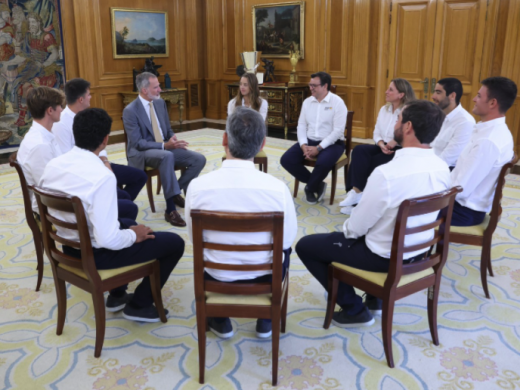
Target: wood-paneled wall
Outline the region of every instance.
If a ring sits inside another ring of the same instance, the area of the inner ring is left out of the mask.
[[[118,92],[132,90],[132,68],[141,69],[144,65],[144,58],[132,59],[114,59],[112,52],[110,7],[121,7],[167,11],[169,18],[169,31],[170,53],[169,58],[156,58],[154,63],[163,65],[159,70],[161,82],[165,73],[169,73],[173,86],[187,88],[185,119],[203,118],[204,39],[203,17],[204,13],[203,0],[156,0],[152,2],[144,0],[62,0],[61,4],[64,41],[64,51],[67,79],[81,77],[91,82],[92,106],[104,108],[114,119],[112,130],[122,129],[121,117],[123,108],[122,96]]]

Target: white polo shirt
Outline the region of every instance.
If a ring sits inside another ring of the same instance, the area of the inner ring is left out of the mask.
[[[268,104],[266,100],[261,98],[261,102],[262,102],[258,112],[262,115],[263,120],[265,121],[267,116],[268,110]],[[236,104],[236,99],[234,98],[228,102],[227,113],[228,113],[228,117],[234,112]],[[242,99],[242,106],[248,107],[244,105],[244,99]]]
[[[432,149],[412,148],[404,148],[395,152],[395,157],[389,162],[376,168],[370,176],[360,201],[344,224],[343,229],[346,238],[358,238],[366,235],[365,241],[368,247],[372,252],[382,257],[390,258],[394,229],[398,210],[403,200],[429,195],[450,188],[450,173],[448,165],[434,153]],[[433,230],[405,236],[405,246],[410,246],[428,241],[433,238],[434,232]],[[413,227],[429,223],[436,220],[438,212],[409,218],[407,227]],[[424,250],[406,253],[403,258],[407,259],[422,254]]]
[[[299,145],[307,144],[309,139],[316,141],[321,141],[320,146],[324,149],[333,144],[338,140],[344,140],[344,133],[348,111],[343,99],[333,93],[329,92],[321,102],[312,96],[306,99],[303,103],[297,127],[297,134]]]
[[[436,154],[440,157],[451,167],[455,166],[460,155],[470,140],[476,122],[472,115],[468,112],[459,104],[454,110],[447,115],[444,121],[439,133],[435,139],[430,145]]]
[[[53,134],[35,121],[22,141],[17,154],[17,159],[22,168],[26,180],[28,185],[33,186],[38,184],[46,166],[51,160],[62,154],[61,150]],[[30,192],[32,207],[34,212],[39,213],[37,202],[31,190]]]
[[[394,128],[398,118],[401,108],[394,110],[391,105],[386,105],[381,108],[379,112],[374,130],[373,139],[376,144],[382,140],[387,143],[394,139]]]
[[[284,228],[283,249],[291,247],[298,231],[294,202],[286,184],[280,180],[270,175],[257,170],[251,161],[226,159],[222,164],[222,168],[194,179],[188,188],[185,207],[185,217],[189,238],[193,243],[191,210],[198,209],[209,211],[221,211],[243,213],[249,213],[279,211],[284,213]],[[272,252],[267,251],[251,252],[229,252],[204,249],[204,256],[205,260],[218,263],[229,264],[264,264],[272,262]],[[271,235],[265,232],[255,233],[247,233],[204,231],[204,240],[211,242],[224,243],[234,245],[257,245],[271,243],[272,239]],[[239,272],[211,269],[206,269],[207,273],[216,279],[227,282],[244,279],[253,279],[270,273],[270,271],[249,271]]]
[[[496,119],[476,124],[469,143],[462,152],[455,168],[451,174],[453,186],[460,185],[464,190],[456,196],[457,203],[476,211],[487,212],[491,211],[495,188],[501,168],[512,159],[514,145],[512,135],[505,121],[505,116]]]
[[[101,159],[92,152],[74,146],[70,151],[52,160],[47,166],[39,183],[40,187],[65,193],[80,198],[84,207],[93,248],[104,248],[114,250],[120,250],[131,246],[136,241],[136,234],[130,229],[121,230],[118,218],[118,210],[116,184],[116,179],[112,171],[106,168]],[[77,231],[57,227],[58,233],[64,238],[78,242],[79,238]],[[74,214],[54,210],[50,210],[50,214],[67,222],[77,222]]]

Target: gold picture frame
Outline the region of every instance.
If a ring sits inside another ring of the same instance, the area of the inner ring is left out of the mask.
[[[169,57],[168,14],[166,11],[156,10],[125,8],[111,7],[111,25],[113,56],[114,59],[132,58],[165,57]],[[150,32],[150,26],[154,27]]]
[[[291,2],[257,5],[252,5],[253,33],[253,50],[262,52],[262,57],[275,58],[290,58],[290,51],[294,51],[299,50],[301,59],[304,59],[304,49],[305,1],[295,1]]]

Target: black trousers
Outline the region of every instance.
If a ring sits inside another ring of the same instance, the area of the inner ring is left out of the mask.
[[[123,165],[115,164],[110,163],[117,181],[118,213],[118,219],[123,219],[136,220],[138,213],[138,206],[133,202],[147,181],[147,176],[145,172],[139,169]]]
[[[302,183],[306,183],[309,190],[315,193],[319,192],[319,186],[325,179],[341,155],[345,150],[344,141],[339,140],[334,144],[330,145],[318,154],[316,163],[312,173],[303,165],[305,158],[301,146],[297,142],[282,155],[280,162],[283,167],[294,177]],[[318,146],[321,141],[308,140],[308,146]]]
[[[379,166],[387,163],[393,159],[395,152],[389,155],[384,154],[379,146],[375,145],[357,145],[352,151],[352,157],[347,175],[346,184],[346,191],[348,192],[354,187],[358,188],[362,193],[366,185],[369,177],[375,168]],[[400,147],[396,147],[394,150],[400,149]]]
[[[454,204],[451,226],[472,226],[481,224],[483,222],[486,215],[486,212],[477,211],[461,205],[461,204],[456,201]]]
[[[296,251],[300,259],[311,273],[326,290],[328,289],[328,268],[332,261],[359,269],[374,272],[388,272],[390,260],[373,253],[367,246],[365,242],[365,237],[361,237],[357,239],[346,239],[343,233],[337,232],[325,234],[316,234],[303,237],[296,245]],[[343,283],[339,283],[337,299],[337,304],[350,315],[355,315],[361,312],[364,307],[361,297],[356,294],[353,287]],[[415,261],[424,257],[424,253],[403,262],[407,263]]]
[[[103,270],[123,267],[143,263],[155,259],[159,260],[160,270],[160,278],[161,288],[166,283],[171,273],[183,254],[185,245],[184,241],[181,237],[174,233],[164,232],[154,232],[155,239],[149,239],[139,243],[135,243],[131,246],[127,248],[119,250],[111,250],[103,248],[93,248],[95,264],[98,269]],[[153,299],[149,277],[145,277],[135,290],[131,303],[138,307],[147,307],[153,305]],[[70,247],[63,246],[64,253],[77,258],[81,258],[81,251]],[[117,296],[123,295],[127,288],[126,284],[110,291],[110,294]],[[137,224],[135,221],[124,220],[120,220],[121,225],[124,229]]]

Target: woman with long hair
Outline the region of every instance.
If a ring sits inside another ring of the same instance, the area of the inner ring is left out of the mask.
[[[231,99],[228,104],[228,117],[232,114],[236,106],[242,106],[249,107],[260,113],[265,121],[266,120],[268,108],[267,101],[260,97],[260,91],[256,75],[252,73],[246,73],[240,78],[239,90],[235,98]]]
[[[354,148],[352,152],[352,158],[348,172],[346,183],[347,197],[339,205],[343,207],[342,212],[348,214],[350,213],[350,209],[344,207],[356,205],[360,200],[368,179],[370,175],[376,167],[385,164],[393,159],[396,150],[401,148],[394,139],[394,127],[396,123],[400,112],[405,104],[416,99],[416,97],[412,87],[407,80],[401,78],[397,78],[392,80],[388,88],[385,93],[385,99],[387,103],[380,109],[375,126],[373,138],[376,145],[359,145]]]

